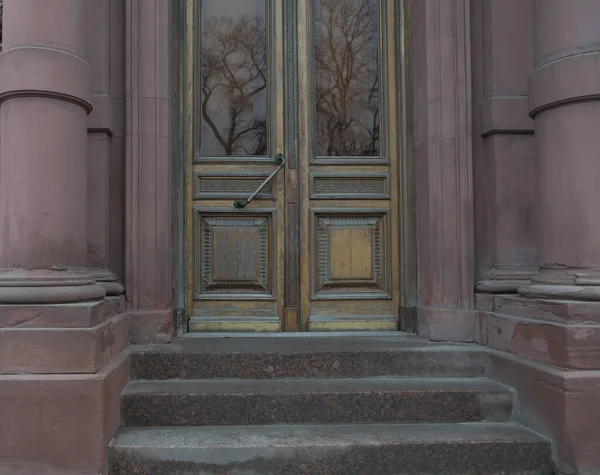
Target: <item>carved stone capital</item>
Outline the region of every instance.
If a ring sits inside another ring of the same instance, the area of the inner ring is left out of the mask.
[[[24,269],[6,269],[0,270],[0,304],[48,304],[81,302],[101,299],[107,295],[104,288],[97,284],[94,278],[84,271],[58,268],[56,269],[38,269],[34,270]]]

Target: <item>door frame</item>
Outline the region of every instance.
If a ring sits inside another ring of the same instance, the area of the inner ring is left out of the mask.
[[[408,275],[403,279],[402,328],[414,331],[425,338],[455,341],[474,341],[477,336],[478,313],[475,309],[473,206],[473,109],[477,111],[480,105],[472,103],[471,64],[471,34],[478,34],[481,18],[477,15],[471,24],[471,0],[403,0],[406,25],[402,35],[405,58],[403,95],[414,103],[404,113],[409,119],[403,176],[405,203],[402,253]],[[186,287],[182,264],[185,246],[181,183],[186,179],[179,173],[184,162],[186,116],[181,99],[185,90],[183,53],[185,42],[185,0],[153,2],[125,0],[125,122],[125,256],[125,290],[129,308],[131,340],[140,343],[166,341],[185,331],[185,304],[181,290]],[[139,119],[148,115],[149,105],[160,120],[160,125]]]
[[[187,191],[190,187],[192,178],[187,163],[192,161],[194,153],[194,77],[195,27],[194,2],[202,0],[177,0],[172,7],[172,39],[171,46],[173,103],[172,108],[172,152],[173,278],[173,302],[176,331],[180,334],[188,331],[188,322],[193,306],[193,297],[188,290],[189,281],[192,277],[190,259],[193,254],[193,241],[187,221]],[[416,222],[414,200],[415,190],[412,137],[411,118],[410,47],[411,25],[409,0],[387,0],[396,2],[396,26],[395,33],[398,57],[394,64],[386,67],[395,67],[399,90],[397,94],[398,125],[399,129],[396,135],[399,165],[398,183],[390,185],[399,187],[399,215],[400,231],[399,235],[400,285],[400,330],[413,333],[417,292]],[[282,0],[284,4],[283,13],[285,43],[283,47],[286,54],[285,68],[286,136],[286,160],[298,161],[298,146],[296,133],[298,110],[295,106],[298,83],[297,66],[288,64],[297,58],[297,12],[298,0]],[[299,275],[299,241],[299,230],[295,229],[286,240],[286,265],[297,265]],[[284,298],[286,308],[294,305],[295,300],[299,299],[299,281],[287,283]],[[297,216],[290,224],[296,228],[300,225]]]

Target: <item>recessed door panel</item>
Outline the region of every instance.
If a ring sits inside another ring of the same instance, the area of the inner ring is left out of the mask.
[[[243,299],[274,298],[273,279],[274,245],[273,232],[273,214],[264,212],[219,214],[212,212],[205,213],[196,209],[197,219],[196,235],[199,241],[195,244],[196,254],[195,299]]]
[[[390,299],[390,261],[388,257],[389,212],[377,210],[359,212],[347,210],[322,210],[317,208],[313,210],[313,233],[312,254],[314,261],[311,271],[313,284],[312,299],[319,300],[372,299]]]

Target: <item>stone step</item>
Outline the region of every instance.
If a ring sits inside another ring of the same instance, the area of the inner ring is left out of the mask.
[[[466,423],[460,424],[293,425],[232,427],[168,427],[122,428],[109,446],[109,474],[114,475],[143,474],[147,475],[248,474],[332,474],[348,475],[379,474],[444,474],[448,475],[489,474],[549,475],[553,473],[550,443],[533,432],[513,423]]]
[[[509,388],[484,378],[421,378],[378,377],[355,379],[194,380],[132,381],[126,386],[121,399],[121,409],[124,425],[131,426],[234,425],[260,425],[284,423],[314,423],[323,424],[346,423],[435,422],[505,421],[511,419],[513,404],[513,393]]]
[[[176,378],[193,379],[230,378],[265,379],[298,377],[303,378],[337,378],[383,376],[389,375],[419,377],[478,377],[484,375],[486,356],[485,349],[472,345],[434,343],[400,333],[381,336],[350,335],[346,336],[297,336],[235,337],[189,336],[177,338],[171,344],[138,346],[131,349],[131,379],[171,379]]]

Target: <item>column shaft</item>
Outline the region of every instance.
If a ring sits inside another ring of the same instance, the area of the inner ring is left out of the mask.
[[[105,293],[83,269],[87,265],[86,184],[87,115],[91,110],[91,88],[89,66],[86,59],[87,0],[4,0],[3,50],[0,57],[0,132],[0,303],[43,303],[86,300],[102,297]]]
[[[536,202],[540,272],[532,279],[533,285],[520,289],[521,294],[533,297],[566,298],[600,300],[600,247],[597,240],[600,234],[600,135],[597,130],[600,119],[600,22],[600,3],[596,0],[579,0],[575,9],[572,3],[561,0],[536,0],[534,7],[535,70],[529,81],[529,98],[531,114],[535,119],[537,181]]]

